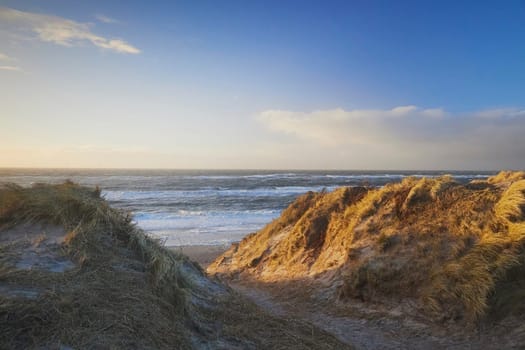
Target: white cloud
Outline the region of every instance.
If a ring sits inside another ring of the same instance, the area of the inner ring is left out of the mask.
[[[0,70],[12,71],[16,71],[20,72],[23,70],[20,67],[16,66],[12,66],[2,65],[4,66],[0,66]]]
[[[121,39],[113,38],[108,38],[94,34],[91,30],[91,24],[82,23],[55,16],[20,11],[9,8],[0,7],[0,21],[14,25],[17,29],[24,30],[28,29],[37,35],[38,39],[45,42],[50,42],[65,46],[73,46],[85,42],[89,42],[95,46],[120,53],[131,54],[137,54],[141,52],[139,49]]]
[[[407,127],[411,128],[418,124],[422,118],[432,121],[436,119],[430,117],[438,114],[435,109],[429,110],[421,110],[414,106],[400,106],[387,110],[354,110],[346,111],[342,109],[324,110],[315,111],[307,113],[276,110],[270,110],[262,112],[258,119],[271,130],[295,135],[301,138],[314,140],[320,144],[335,146],[343,144],[365,144],[378,142],[401,132]],[[440,116],[446,114],[441,111]]]
[[[390,164],[391,158],[402,158],[399,168],[416,166],[422,168],[477,168],[524,167],[525,141],[525,110],[517,109],[505,109],[491,110],[468,113],[452,113],[439,109],[423,109],[412,106],[403,106],[385,110],[348,110],[338,109],[307,112],[298,112],[278,110],[268,110],[259,114],[257,118],[267,129],[278,134],[288,135],[288,142],[316,148],[331,158],[339,151],[351,156],[357,161],[358,167],[370,167],[381,168],[381,164]]]
[[[120,23],[121,22],[115,19],[102,14],[98,14],[94,17],[99,21],[103,23],[110,24]]]

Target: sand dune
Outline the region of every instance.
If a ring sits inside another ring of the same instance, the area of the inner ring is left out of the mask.
[[[274,349],[278,348],[307,349],[321,348],[336,349],[350,348],[330,334],[307,322],[272,316],[218,281],[207,277],[199,266],[181,253],[168,250],[132,224],[129,216],[110,207],[97,190],[81,187],[70,182],[59,185],[37,185],[29,189],[11,185],[0,188],[0,330],[0,349],[44,348],[49,349],[131,349]]]
[[[329,193],[308,193],[300,197],[286,209],[280,217],[261,230],[233,246],[208,267],[207,271],[240,285],[246,290],[267,292],[278,302],[284,301],[294,309],[305,308],[311,316],[325,311],[328,317],[345,316],[347,321],[373,318],[386,324],[398,318],[398,326],[380,327],[379,331],[401,333],[404,347],[418,348],[418,339],[411,334],[424,332],[438,338],[441,346],[454,347],[459,343],[466,347],[474,345],[492,348],[512,347],[525,341],[525,329],[521,326],[525,302],[525,214],[525,172],[503,172],[485,181],[476,180],[463,186],[447,176],[434,179],[405,178],[402,182],[379,188],[356,187],[339,189]],[[479,335],[473,329],[486,329]]]

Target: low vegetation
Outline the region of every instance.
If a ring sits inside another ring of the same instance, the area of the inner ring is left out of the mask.
[[[343,302],[355,299],[395,306],[399,300],[411,300],[416,304],[421,313],[438,320],[460,322],[472,325],[493,316],[503,317],[525,308],[525,249],[525,172],[503,172],[486,180],[477,180],[467,184],[459,184],[450,176],[435,178],[411,178],[379,188],[359,187],[338,189],[330,193],[308,193],[298,198],[280,217],[257,233],[253,234],[234,246],[208,268],[208,272],[226,277],[287,285],[292,289],[307,284],[310,291],[336,302]]]
[[[9,184],[0,188],[0,330],[0,349],[38,348],[61,349],[115,349],[120,348],[161,349],[275,349],[348,348],[331,336],[310,325],[297,321],[281,319],[268,315],[220,283],[206,277],[200,268],[181,254],[167,250],[133,224],[130,216],[111,207],[100,195],[100,191],[68,182],[58,185],[38,184],[28,189]]]

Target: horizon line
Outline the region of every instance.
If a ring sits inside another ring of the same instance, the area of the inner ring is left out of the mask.
[[[145,167],[141,168],[137,167],[27,167],[21,166],[12,167],[0,166],[0,170],[137,170],[180,171],[279,171],[277,172],[288,171],[292,172],[301,171],[336,171],[361,172],[365,171],[382,172],[390,171],[393,172],[406,172],[427,171],[444,172],[448,171],[455,172],[488,172],[511,171],[523,171],[524,169],[414,169],[394,169],[364,168],[360,169],[336,168],[163,168]]]

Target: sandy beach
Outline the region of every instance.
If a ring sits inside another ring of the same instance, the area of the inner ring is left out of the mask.
[[[227,245],[189,245],[185,246],[179,246],[167,247],[170,249],[175,251],[179,251],[188,256],[192,260],[198,263],[204,269],[220,255],[227,250],[231,246]]]

